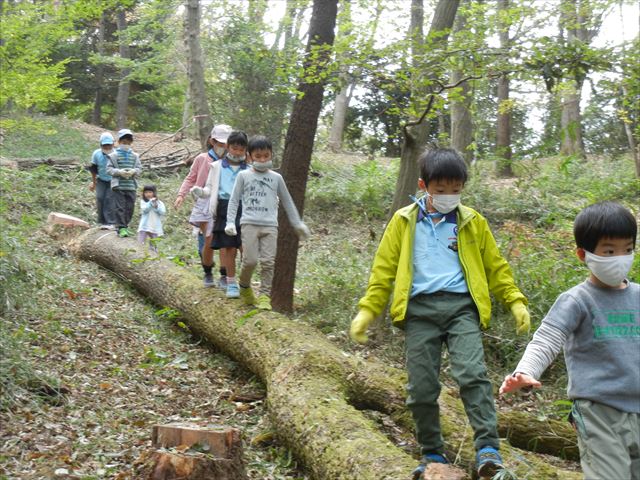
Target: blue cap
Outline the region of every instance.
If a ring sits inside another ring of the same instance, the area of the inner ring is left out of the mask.
[[[127,135],[131,135],[133,138],[133,133],[131,130],[127,129],[120,129],[118,133],[118,138],[119,140],[123,137]]]
[[[114,139],[110,132],[105,132],[101,134],[100,139],[100,145],[108,145],[106,144],[113,145],[114,143]]]

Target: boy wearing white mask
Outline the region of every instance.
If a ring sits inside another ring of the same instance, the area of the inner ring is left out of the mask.
[[[613,202],[601,202],[587,207],[578,214],[574,223],[574,234],[578,258],[591,270],[588,279],[560,295],[543,320],[513,374],[507,376],[500,389],[501,394],[541,385],[538,379],[563,348],[568,374],[568,397],[574,401],[570,419],[576,429],[583,473],[587,479],[640,479],[640,342],[640,285],[626,279],[633,263],[637,226],[634,216],[625,207]]]
[[[453,149],[435,149],[423,153],[419,160],[420,170],[419,188],[426,194],[413,204],[398,210],[388,224],[375,256],[366,294],[359,302],[359,312],[351,324],[350,337],[361,344],[367,341],[366,329],[373,319],[383,312],[392,293],[393,297],[390,312],[394,325],[405,330],[406,363],[408,372],[407,403],[416,424],[416,436],[421,448],[422,460],[413,473],[414,480],[420,478],[429,463],[448,463],[440,428],[438,398],[440,391],[439,374],[443,343],[448,347],[452,375],[460,387],[460,395],[474,433],[479,477],[491,477],[502,467],[492,386],[485,367],[481,330],[488,328],[491,315],[491,303],[489,292],[511,309],[518,333],[527,333],[530,323],[526,298],[515,285],[509,265],[501,255],[485,218],[473,209],[460,204],[460,195],[467,179],[467,167],[461,155]]]
[[[242,265],[239,279],[240,297],[246,305],[255,305],[262,310],[271,310],[271,290],[277,246],[278,230],[278,204],[282,202],[291,225],[300,239],[305,240],[310,234],[308,227],[301,221],[299,214],[282,176],[278,173],[271,170],[272,164],[272,144],[265,136],[254,136],[248,142],[248,152],[252,162],[252,167],[239,173],[232,192],[228,207],[225,231],[227,235],[234,236],[238,235],[236,224],[239,206],[243,206],[240,220],[243,251]],[[251,287],[251,278],[259,260],[261,267],[261,283],[257,299]]]

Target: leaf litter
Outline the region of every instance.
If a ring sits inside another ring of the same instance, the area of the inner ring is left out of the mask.
[[[170,315],[145,301],[130,288],[96,265],[56,254],[57,247],[41,238],[30,238],[56,282],[53,286],[45,279],[26,304],[7,314],[5,329],[24,346],[25,361],[33,365],[37,378],[53,378],[52,385],[42,383],[26,398],[23,394],[10,408],[0,411],[0,478],[13,479],[67,478],[135,478],[135,462],[151,445],[151,431],[154,424],[185,422],[231,426],[242,431],[248,477],[254,479],[302,479],[307,478],[296,466],[287,450],[265,433],[272,430],[266,415],[264,388],[250,372],[190,334],[176,311]],[[269,437],[268,442],[251,440]]]

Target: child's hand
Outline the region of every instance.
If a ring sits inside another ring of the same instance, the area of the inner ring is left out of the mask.
[[[534,378],[528,375],[521,373],[514,373],[516,374],[506,376],[499,390],[500,395],[501,394],[513,392],[523,388],[529,387],[533,387],[537,388],[541,387],[541,383]]]
[[[294,228],[295,231],[299,239],[299,240],[303,241],[308,239],[311,233],[309,229],[305,224],[301,222],[300,224],[295,227]]]
[[[90,183],[89,185],[89,189],[91,192],[95,191],[96,185],[95,183]]]
[[[230,236],[235,236],[237,235],[237,231],[235,225],[231,224],[227,224],[225,227],[225,233]]]
[[[522,301],[515,301],[511,306],[511,311],[516,323],[516,333],[519,335],[529,333],[530,329],[530,315],[526,307]]]
[[[202,197],[204,192],[202,187],[197,186],[193,186],[190,190],[190,193],[197,197]]]
[[[350,331],[350,338],[354,341],[358,343],[363,344],[368,341],[368,337],[366,333],[367,328],[374,318],[374,314],[368,310],[364,309],[361,309],[353,320],[351,324]]]

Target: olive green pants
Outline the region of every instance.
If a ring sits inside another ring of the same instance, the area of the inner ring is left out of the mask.
[[[581,465],[585,480],[640,480],[640,414],[624,412],[612,407],[588,400],[576,399],[573,404],[571,415],[576,426]]]
[[[441,390],[439,379],[442,345],[446,345],[449,353],[451,374],[460,387],[460,395],[470,424],[474,432],[474,444],[477,449],[485,446],[500,447],[492,386],[487,376],[477,309],[470,295],[439,292],[435,294],[418,295],[409,301],[405,322],[406,345],[406,360],[409,379],[407,405],[412,413],[416,426],[416,434],[423,453],[432,452],[442,453],[444,448],[440,425],[438,398]]]

